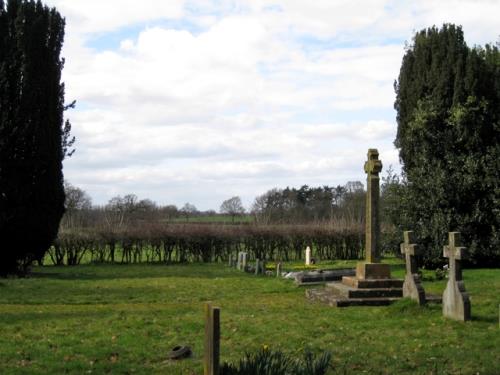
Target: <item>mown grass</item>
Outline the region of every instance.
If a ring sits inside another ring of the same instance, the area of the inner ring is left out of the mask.
[[[443,319],[440,305],[419,307],[410,301],[403,300],[389,307],[335,309],[305,301],[304,288],[296,288],[290,280],[244,274],[220,264],[158,265],[85,265],[74,267],[37,267],[29,279],[0,279],[0,374],[17,374],[109,373],[116,374],[201,374],[202,367],[204,323],[203,318],[203,304],[208,300],[221,307],[221,360],[236,361],[247,351],[254,351],[265,345],[299,356],[308,348],[317,353],[323,350],[331,351],[334,374],[499,374],[500,332],[498,324],[500,279],[500,269],[464,270],[465,284],[472,301],[472,321],[463,323]],[[178,362],[167,360],[166,353],[177,344],[189,344],[195,353],[192,357]],[[442,293],[446,281],[425,282],[427,291]],[[403,266],[392,261],[395,276],[403,276]],[[352,264],[340,262],[332,266]]]

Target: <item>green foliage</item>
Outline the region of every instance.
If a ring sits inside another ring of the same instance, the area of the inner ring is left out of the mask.
[[[64,211],[64,199],[62,163],[65,153],[69,154],[73,140],[69,138],[70,124],[63,121],[64,101],[64,86],[60,81],[64,60],[60,58],[65,22],[56,10],[43,6],[40,1],[10,0],[7,5],[0,3],[0,237],[2,241],[1,251],[0,274],[24,272],[33,260],[42,258],[57,233],[59,223]]]
[[[315,187],[303,186],[299,188],[272,189],[255,199],[252,210],[256,217],[257,222],[265,224],[292,224],[314,222],[324,222],[342,219],[352,222],[361,223],[364,217],[364,204],[365,196],[362,183],[358,181],[350,181],[345,186],[329,187],[331,186]]]
[[[247,353],[243,359],[239,361],[238,365],[225,362],[220,369],[220,375],[324,375],[328,369],[331,357],[331,354],[326,352],[317,358],[309,351],[305,352],[303,361],[298,360],[291,356],[279,351],[273,351],[267,348],[261,348],[258,352],[253,354]]]
[[[392,185],[390,195],[399,198],[399,202],[393,200],[392,211],[387,213],[399,231],[412,229],[416,231],[421,245],[425,248],[425,261],[427,265],[441,263],[441,250],[447,239],[447,231],[460,231],[470,252],[472,262],[479,265],[496,264],[500,261],[500,72],[500,53],[497,47],[490,46],[470,48],[465,43],[462,29],[453,25],[444,25],[441,29],[431,28],[418,32],[405,53],[398,80],[395,84],[398,129],[395,145],[399,148],[403,171],[403,179]]]

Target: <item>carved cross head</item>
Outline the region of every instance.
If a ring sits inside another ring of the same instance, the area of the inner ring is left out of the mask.
[[[376,149],[369,149],[368,152],[368,159],[365,163],[364,167],[365,173],[372,175],[377,175],[381,172],[382,168],[382,162],[378,159],[379,155],[378,150]]]
[[[401,245],[401,253],[403,254],[407,254],[413,256],[418,255],[417,246],[414,242],[414,235],[413,231],[404,231],[404,241]]]
[[[460,246],[461,243],[460,232],[449,232],[449,241],[448,245],[445,245],[443,249],[443,256],[450,259],[450,262],[454,260],[460,260],[465,259],[466,255],[465,251],[465,247]]]

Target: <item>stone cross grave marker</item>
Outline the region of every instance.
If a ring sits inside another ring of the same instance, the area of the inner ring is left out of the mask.
[[[366,209],[365,230],[365,262],[358,262],[356,269],[356,279],[390,279],[390,265],[380,263],[379,254],[379,239],[380,235],[379,212],[379,174],[382,169],[382,163],[378,158],[379,154],[377,149],[368,149],[367,160],[364,165],[364,170],[367,175]]]
[[[307,246],[305,252],[305,265],[307,266],[311,264],[311,250],[309,246]]]
[[[207,303],[205,306],[205,332],[204,355],[204,375],[218,375],[219,373],[220,338],[220,307],[212,307],[211,303]]]
[[[366,208],[366,231],[365,235],[366,247],[366,263],[379,263],[379,257],[378,250],[380,229],[379,222],[379,174],[382,169],[382,163],[378,158],[379,154],[377,149],[368,149],[368,160],[365,162],[364,169],[367,174],[367,185]]]
[[[403,296],[417,301],[420,306],[426,303],[426,297],[419,275],[415,257],[418,253],[417,246],[414,241],[413,231],[404,231],[404,241],[401,245],[401,253],[405,255],[406,265],[406,271],[405,280],[403,286]]]
[[[445,290],[443,294],[443,315],[449,318],[462,321],[470,320],[471,316],[471,309],[470,300],[465,288],[462,277],[461,260],[465,258],[466,254],[466,248],[460,246],[460,232],[449,232],[449,244],[444,246],[444,257],[449,258],[449,269],[448,282]]]

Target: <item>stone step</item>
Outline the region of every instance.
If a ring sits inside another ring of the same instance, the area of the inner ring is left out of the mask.
[[[403,279],[358,279],[355,277],[348,276],[344,276],[342,279],[342,283],[350,287],[362,289],[388,288],[402,288],[404,281]]]
[[[332,290],[328,288],[322,289],[310,289],[306,290],[306,296],[309,300],[318,302],[326,304],[333,307],[365,306],[383,306],[391,304],[395,301],[399,300],[399,298],[389,297],[367,298],[345,298],[335,294]]]
[[[402,297],[403,293],[401,288],[374,288],[370,289],[364,288],[354,288],[339,282],[334,282],[332,283],[327,283],[326,288],[331,290],[335,294],[341,297],[346,298],[369,298],[392,297]]]

